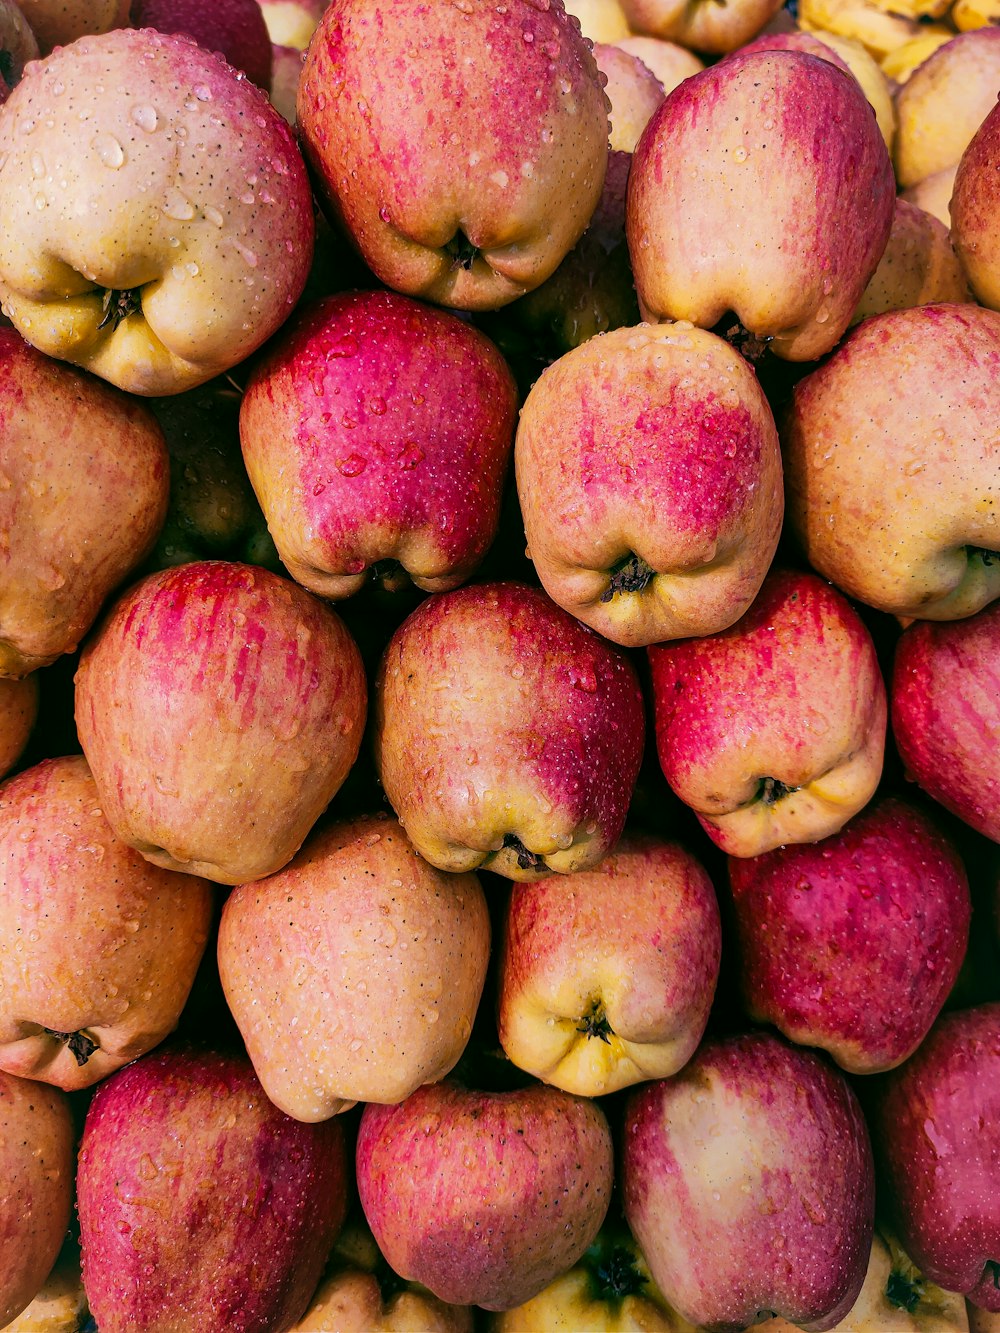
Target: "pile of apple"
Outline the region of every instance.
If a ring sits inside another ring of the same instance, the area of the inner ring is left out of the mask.
[[[621,1],[439,0],[0,1],[0,1328],[117,1333],[274,1333],[388,1329],[746,1329],[996,1331],[1000,1323],[1000,40],[986,0],[801,0],[800,21],[777,0]],[[930,179],[949,202],[945,220],[911,198]],[[946,85],[961,110],[939,121],[926,109]]]

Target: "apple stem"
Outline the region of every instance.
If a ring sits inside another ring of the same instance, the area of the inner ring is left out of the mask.
[[[631,592],[641,592],[655,575],[652,567],[638,555],[632,554],[615,567],[608,587],[602,595],[601,601],[605,603],[611,601],[616,593]]]
[[[45,1028],[44,1030],[47,1034],[64,1042],[74,1056],[79,1067],[86,1064],[92,1054],[99,1049],[99,1044],[82,1031],[68,1032],[63,1032]]]
[[[544,859],[542,855],[529,851],[515,834],[510,833],[504,836],[502,846],[516,851],[517,864],[522,869],[535,869],[544,865]]]
[[[886,1285],[886,1298],[893,1307],[902,1309],[909,1313],[913,1313],[920,1302],[923,1283],[919,1278],[912,1278],[901,1272],[895,1270],[890,1273]]]
[[[130,289],[106,289],[102,298],[103,317],[98,326],[99,330],[109,326],[113,332],[123,320],[141,309],[140,287]]]
[[[758,793],[758,797],[766,805],[771,806],[787,795],[799,789],[788,785],[775,778],[769,776],[762,779]]]
[[[472,269],[480,251],[461,230],[458,230],[444,248],[447,254],[452,257],[452,268],[460,267],[468,271]]]

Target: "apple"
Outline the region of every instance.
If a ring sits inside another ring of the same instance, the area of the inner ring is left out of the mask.
[[[896,135],[897,119],[893,96],[895,89],[880,64],[858,40],[824,31],[814,34],[831,53],[843,60],[860,85],[875,113],[877,123],[891,155]],[[922,26],[918,30],[924,32],[930,30]]]
[[[763,1032],[709,1040],[680,1074],[633,1088],[626,1103],[622,1143],[621,1179],[625,1214],[663,1297],[686,1319],[721,1333],[735,1333],[773,1313],[816,1332],[834,1327],[853,1305],[863,1285],[873,1232],[874,1180],[871,1146],[859,1103],[845,1079],[818,1056]]]
[[[891,229],[896,189],[888,152],[859,83],[825,59],[794,50],[739,53],[684,81],[668,95],[647,126],[634,154],[628,194],[627,229],[640,307],[647,320],[686,320],[711,329],[731,312],[743,329],[781,359],[814,361],[836,346],[881,256]]]
[[[594,47],[594,56],[599,69],[606,79],[605,89],[611,105],[610,120],[610,146],[612,150],[631,153],[648,121],[666,95],[663,84],[638,56],[631,54],[612,44],[596,43]]]
[[[296,580],[321,596],[336,599],[351,595],[374,577],[409,580],[428,592],[456,588],[474,572],[495,537],[517,413],[517,389],[507,363],[486,336],[456,317],[392,292],[365,291],[332,296],[304,307],[271,344],[249,380],[240,410],[240,435],[246,468],[284,565]]]
[[[330,0],[258,0],[272,44],[278,46],[295,48],[301,52],[305,50]]]
[[[565,9],[570,16],[576,18],[579,22],[583,35],[593,43],[615,42],[629,34],[630,29],[620,0],[566,0]]]
[[[77,1188],[84,1288],[101,1333],[162,1333],[171,1328],[225,1329],[229,1333],[287,1330],[305,1311],[346,1213],[349,1176],[345,1140],[339,1121],[307,1126],[284,1115],[268,1101],[244,1056],[176,1048],[143,1057],[101,1084],[89,1105],[80,1146]]]
[[[973,1305],[1000,1312],[1000,1286],[997,1281],[1000,1246],[1000,1198],[992,1186],[1000,1154],[1000,1003],[996,1002],[944,1013],[909,1061],[881,1077],[870,1112],[873,1138],[885,1183],[885,1201],[897,1226],[902,1245],[925,1276],[947,1290],[963,1294]]]
[[[782,8],[784,0],[737,0],[721,5],[716,0],[658,0],[622,0],[622,6],[632,32],[674,41],[681,45],[706,54],[718,54],[733,51],[753,38]]]
[[[38,715],[39,694],[37,677],[32,675],[21,679],[0,678],[0,777],[6,776],[20,757],[28,741]]]
[[[474,1314],[472,1307],[446,1304],[417,1283],[404,1281],[386,1263],[362,1217],[351,1217],[338,1237],[325,1274],[306,1313],[288,1333],[472,1333]]]
[[[396,821],[382,815],[336,823],[315,834],[286,868],[262,880],[237,887],[226,901],[219,929],[218,962],[223,988],[257,1074],[272,1103],[304,1122],[327,1119],[360,1101],[398,1103],[421,1085],[443,1078],[455,1066],[468,1041],[486,977],[490,948],[490,922],[484,894],[475,875],[448,875],[423,862]]]
[[[22,676],[74,650],[97,616],[106,598],[147,556],[165,519],[169,490],[168,457],[163,433],[148,408],[117,390],[37,352],[11,328],[0,328],[0,402],[4,415],[3,454],[0,460],[0,676]]]
[[[973,300],[964,269],[955,252],[947,226],[930,213],[900,197],[896,201],[892,231],[881,260],[852,317],[852,324],[885,311],[941,302],[961,303]]]
[[[0,289],[4,311],[29,342],[51,356],[77,363],[130,392],[148,395],[180,392],[229,369],[258,348],[285,321],[306,282],[314,242],[312,199],[305,167],[289,127],[261,90],[188,36],[125,28],[73,43],[32,64],[0,111]],[[120,85],[128,94],[107,94]]]
[[[71,1241],[67,1241],[63,1246],[53,1268],[32,1301],[10,1322],[3,1326],[4,1333],[77,1333],[88,1326],[87,1300],[82,1285],[78,1247]]]
[[[968,1318],[968,1326],[971,1333],[998,1333],[1000,1329],[1000,1313],[988,1311],[966,1302],[966,1307]]]
[[[934,29],[911,39],[885,56],[881,63],[881,67],[885,75],[898,90],[912,76],[913,72],[941,46],[954,38],[956,31],[942,26],[935,26]],[[950,17],[954,18],[954,6]]]
[[[511,581],[475,585],[428,597],[395,631],[381,660],[373,693],[375,763],[386,795],[418,852],[440,869],[459,872],[483,868],[519,881],[587,869],[599,863],[619,839],[639,770],[644,742],[643,704],[637,674],[628,657],[554,604],[542,591]]]
[[[296,106],[303,61],[303,52],[296,47],[272,45],[272,73],[270,93],[270,100],[275,108],[289,124],[294,126],[296,119]]]
[[[874,1074],[897,1066],[918,1048],[948,997],[961,969],[968,941],[971,909],[968,880],[959,854],[940,830],[919,810],[893,797],[884,797],[863,810],[840,831],[815,844],[785,846],[751,859],[730,859],[729,874],[743,998],[752,1019],[774,1025],[794,1043],[826,1049],[841,1067],[854,1074]]]
[[[496,309],[544,282],[582,234],[600,198],[608,152],[608,104],[590,45],[558,0],[552,5],[513,0],[501,5],[428,5],[422,0],[387,0],[374,10],[367,0],[337,0],[325,13],[309,45],[299,87],[297,126],[320,194],[379,279],[400,292],[467,310]]]
[[[965,269],[977,300],[992,309],[1000,308],[1000,232],[997,226],[995,203],[997,164],[1000,159],[1000,109],[994,105],[969,144],[956,169],[950,207],[952,238],[957,253]]]
[[[549,366],[533,385],[522,408],[515,444],[516,481],[530,557],[550,598],[617,644],[633,647],[723,629],[739,618],[753,601],[774,554],[781,530],[783,506],[780,450],[773,414],[750,366],[724,339],[684,323],[618,329],[591,339]]]
[[[858,42],[878,61],[902,45],[925,32],[926,28],[916,16],[903,13],[907,0],[894,0],[891,9],[875,0],[799,0],[799,23],[804,30],[822,34],[829,33]]]
[[[207,882],[156,867],[116,839],[102,811],[94,780],[82,755],[43,761],[0,785],[0,1068],[70,1090],[88,1086],[160,1043],[177,1024],[207,942],[213,914],[213,897]]]
[[[909,189],[900,192],[899,199],[919,207],[939,220],[950,231],[951,223],[950,204],[957,172],[957,166],[953,166],[929,177]],[[954,245],[955,239],[953,235],[951,239]]]
[[[359,753],[366,713],[367,686],[360,654],[351,634],[331,609],[287,578],[237,562],[201,561],[150,574],[120,597],[83,650],[75,679],[75,713],[80,742],[94,776],[104,813],[117,837],[156,864],[230,885],[260,878],[287,864],[345,779]]]
[[[995,603],[967,619],[941,624],[920,621],[907,627],[896,646],[891,687],[892,731],[908,775],[938,802],[984,836],[1000,843],[1000,765],[997,758],[1000,739],[1000,603]]]
[[[595,1239],[609,1206],[613,1172],[613,1147],[607,1119],[599,1104],[538,1083],[505,1092],[483,1092],[447,1080],[419,1089],[398,1106],[366,1105],[360,1120],[356,1152],[357,1190],[369,1226],[388,1263],[402,1278],[422,1283],[443,1301],[500,1310],[523,1304],[576,1262]]]
[[[0,1327],[4,1327],[35,1298],[56,1261],[70,1220],[73,1197],[74,1130],[69,1100],[61,1091],[0,1071]]]
[[[887,711],[886,693],[871,633],[846,599],[814,574],[776,566],[769,570],[757,599],[742,618],[722,633],[651,646],[648,653],[657,748],[662,770],[673,791],[692,809],[711,840],[731,856],[753,857],[786,843],[814,842],[841,828],[874,794],[882,773]]]
[[[25,65],[39,56],[38,44],[21,7],[13,0],[0,0],[0,102],[5,101],[12,87],[21,79]]]
[[[17,0],[18,6],[22,11],[43,54],[49,54],[55,47],[69,44],[86,35],[102,34],[115,29],[120,29],[128,24],[132,0]]]
[[[995,496],[1000,446],[990,421],[1000,405],[996,366],[1000,353],[1000,315],[969,304],[947,303],[887,312],[861,323],[825,363],[797,383],[782,429],[789,526],[813,568],[850,596],[891,615],[949,621],[973,614],[1000,594],[1000,533]]]
[[[647,1079],[666,1077],[678,1071],[693,1054],[705,1030],[719,972],[722,932],[713,884],[698,860],[680,845],[649,835],[626,835],[596,868],[563,878],[552,876],[535,884],[515,884],[508,903],[499,962],[498,1034],[504,1050],[515,1065],[549,1084],[582,1096],[600,1096]]]
[[[163,32],[188,34],[208,50],[221,53],[230,64],[247,75],[255,83],[269,93],[271,88],[272,62],[271,40],[258,0],[214,0],[209,7],[200,0],[132,0],[131,21],[136,28],[153,28]]]
[[[638,57],[659,80],[666,94],[686,78],[704,69],[704,62],[691,51],[677,43],[654,37],[633,34],[615,40],[614,44],[630,54]]]
[[[959,31],[965,31],[986,26],[1000,17],[997,0],[955,0],[949,15],[950,19]]]

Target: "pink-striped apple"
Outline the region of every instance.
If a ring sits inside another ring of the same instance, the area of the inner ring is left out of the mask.
[[[978,302],[995,310],[1000,309],[1000,228],[997,224],[997,168],[1000,161],[1000,108],[995,104],[979,127],[958,163],[950,203],[951,234],[954,245]]]
[[[203,560],[149,575],[119,598],[83,651],[76,676],[75,714],[80,743],[91,767],[105,814],[117,837],[156,864],[231,885],[269,875],[289,862],[346,777],[359,752],[366,717],[367,685],[359,649],[340,618],[325,604],[287,578],[237,562]]]
[[[873,1235],[874,1173],[869,1135],[858,1101],[845,1078],[814,1053],[790,1045],[766,1032],[709,1040],[680,1074],[633,1089],[626,1103],[622,1147],[621,1181],[626,1216],[655,1279],[668,1302],[693,1323],[720,1333],[735,1333],[774,1313],[814,1333],[829,1329],[852,1307],[863,1285]]]
[[[638,56],[623,50],[615,44],[597,43],[594,47],[594,56],[599,69],[606,79],[605,90],[611,105],[609,142],[612,150],[632,153],[646,124],[665,96],[664,87],[657,77]]]
[[[514,886],[506,911],[499,965],[498,1032],[502,1046],[513,1063],[545,1082],[583,1096],[603,1095],[638,1082],[675,1074],[693,1054],[704,1032],[718,979],[721,945],[719,911],[712,882],[698,860],[681,846],[653,836],[627,834],[595,869]]]
[[[456,588],[476,569],[496,533],[517,408],[517,390],[507,363],[486,336],[453,315],[391,292],[365,291],[330,297],[305,308],[272,344],[247,385],[240,411],[240,436],[247,469],[284,565],[299,582],[322,596],[338,599],[357,591],[374,576],[409,579],[428,592]]]
[[[442,870],[465,871],[481,867],[521,881],[598,865],[621,835],[640,765],[644,739],[643,703],[637,673],[627,656],[557,606],[540,590],[509,581],[473,585],[426,599],[398,628],[385,650],[373,692],[375,759],[385,793],[419,853]]]
[[[751,40],[775,15],[782,7],[783,0],[738,0],[722,5],[713,0],[621,0],[629,25],[634,32],[659,37],[708,54],[719,54],[735,50]]]
[[[370,268],[386,284],[409,295],[468,310],[496,309],[544,282],[581,235],[599,200],[608,154],[608,104],[591,47],[560,1],[509,0],[501,5],[387,0],[374,10],[367,0],[332,0],[310,42],[299,86],[298,121],[304,150],[327,208],[342,222]]]
[[[652,646],[648,651],[657,747],[662,770],[674,792],[693,809],[709,837],[731,856],[754,856],[786,843],[812,842],[836,831],[871,798],[881,777],[886,729],[886,692],[871,634],[845,597],[815,575],[782,567],[770,570],[751,609],[724,633]]]
[[[913,622],[897,642],[891,682],[892,727],[898,750],[909,775],[938,802],[986,837],[1000,843],[1000,603],[994,603],[969,618],[947,623]]]
[[[826,1049],[841,1066],[853,1074],[875,1073],[894,1067],[911,1055],[929,1031],[958,977],[967,946],[971,907],[967,876],[956,849],[925,815],[897,798],[885,797],[868,806],[840,831],[815,844],[786,846],[750,859],[730,859],[729,874],[744,1001],[751,1018],[773,1024],[795,1043]]]
[[[131,22],[134,27],[154,28],[162,32],[188,34],[208,50],[221,53],[233,67],[244,72],[254,83],[269,93],[271,89],[272,65],[272,45],[259,0],[213,0],[210,6],[199,0],[131,0]]]
[[[778,356],[793,361],[817,360],[839,341],[887,243],[893,217],[895,186],[889,154],[870,107],[856,79],[824,59],[798,51],[760,51],[734,55],[683,82],[671,92],[649,122],[636,148],[629,182],[627,228],[641,311],[648,320],[687,320],[708,329],[729,318]]]
[[[781,531],[783,502],[780,449],[772,412],[751,368],[721,337],[685,324],[623,328],[592,338],[556,361],[535,381],[522,408],[515,444],[516,479],[529,553],[544,588],[558,604],[614,642],[631,647],[724,629],[740,617],[752,602],[772,560]]]
[[[366,1219],[387,1262],[403,1278],[420,1282],[444,1301],[499,1310],[524,1303],[577,1261],[596,1236],[609,1208],[613,1172],[613,1146],[607,1118],[598,1103],[537,1083],[506,1092],[483,1092],[447,1080],[419,1089],[398,1106],[367,1105],[362,1113],[356,1148],[357,1188]]]

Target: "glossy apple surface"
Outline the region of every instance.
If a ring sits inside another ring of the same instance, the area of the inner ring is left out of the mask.
[[[103,33],[125,26],[129,21],[131,0],[18,0],[19,7],[25,15],[43,53],[48,53],[56,46],[68,44],[83,36]]]
[[[5,776],[15,765],[26,745],[37,717],[39,700],[38,678],[32,675],[21,679],[0,678],[0,777]]]
[[[222,53],[231,65],[240,70],[268,93],[271,88],[272,60],[271,41],[259,0],[213,0],[210,6],[198,0],[131,0],[131,23],[135,28],[148,27],[170,33],[185,33],[195,38],[205,49]]]

